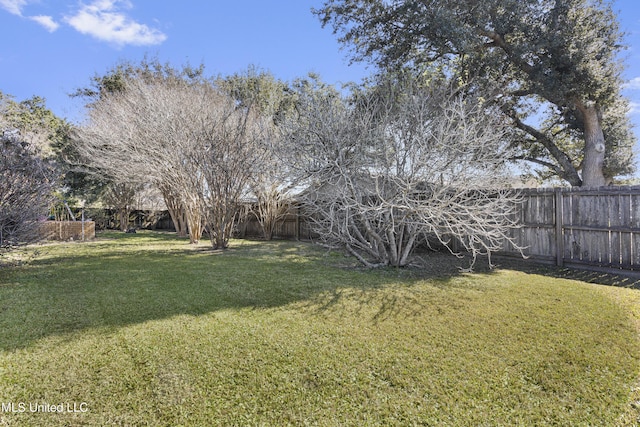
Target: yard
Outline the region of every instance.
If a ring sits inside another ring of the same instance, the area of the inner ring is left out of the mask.
[[[506,267],[472,274],[458,273],[456,258],[434,254],[427,272],[409,269],[368,270],[356,268],[350,259],[306,243],[233,241],[226,252],[213,251],[207,243],[195,247],[171,234],[103,234],[96,242],[55,244],[36,247],[42,253],[24,266],[0,269],[0,425],[21,426],[90,425],[195,425],[451,425],[634,425],[640,414],[640,290],[598,285],[565,278],[548,269],[520,271]]]

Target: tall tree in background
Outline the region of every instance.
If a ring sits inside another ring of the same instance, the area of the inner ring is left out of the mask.
[[[615,176],[632,172],[631,150],[634,140],[624,111],[626,104],[621,94],[620,64],[617,56],[623,46],[615,14],[606,0],[488,0],[480,2],[465,0],[326,0],[322,8],[315,11],[324,25],[332,25],[342,43],[352,48],[354,60],[371,60],[382,69],[411,68],[418,72],[436,68],[467,83],[473,79],[486,89],[500,89],[485,105],[498,104],[519,135],[521,153],[516,157],[536,163],[574,186],[599,186],[608,184]],[[535,115],[545,108],[549,114],[548,120],[536,124]]]
[[[36,96],[19,102],[14,100],[12,96],[0,93],[0,110],[4,129],[12,129],[20,133],[20,139],[24,142],[37,149],[40,155],[44,157],[53,157],[56,149],[67,141],[70,127],[69,123],[58,117],[46,107],[46,103],[43,98]]]
[[[287,83],[278,79],[271,73],[251,65],[245,71],[218,78],[215,83],[217,87],[243,106],[252,108],[259,115],[270,119],[275,125],[282,120],[293,109],[295,102],[295,94]]]

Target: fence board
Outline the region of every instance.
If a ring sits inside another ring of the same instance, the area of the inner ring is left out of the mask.
[[[630,261],[631,266],[640,266],[640,251],[638,250],[640,246],[640,234],[636,233],[630,233],[631,248]]]
[[[624,232],[623,235],[622,261],[621,264],[623,266],[633,266],[633,233]]]
[[[631,223],[631,227],[640,228],[640,194],[630,194],[629,196]]]
[[[611,254],[610,257],[610,264],[622,264],[621,247],[621,232],[617,231],[613,231],[610,235],[609,249]]]

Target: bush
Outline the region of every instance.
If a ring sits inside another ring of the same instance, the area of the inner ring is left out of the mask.
[[[18,245],[30,242],[38,239],[37,226],[38,220],[46,219],[47,209],[53,201],[53,190],[56,179],[55,172],[52,164],[39,157],[36,149],[29,144],[21,140],[19,133],[5,131],[0,138],[0,253],[5,252]]]

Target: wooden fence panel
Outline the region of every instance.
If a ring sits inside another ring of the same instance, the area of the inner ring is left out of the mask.
[[[519,209],[520,229],[514,231],[513,236],[518,244],[526,247],[525,253],[532,258],[547,261],[555,260],[556,265],[588,266],[592,268],[640,271],[640,187],[606,187],[593,189],[571,188],[543,189],[521,189],[524,200]],[[515,248],[505,245],[505,253],[516,253]]]

